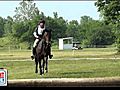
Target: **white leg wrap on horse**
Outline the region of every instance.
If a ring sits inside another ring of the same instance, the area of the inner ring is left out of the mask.
[[[39,40],[40,39],[37,39],[34,41],[33,48],[35,48]]]

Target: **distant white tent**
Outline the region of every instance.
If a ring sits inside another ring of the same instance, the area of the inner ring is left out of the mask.
[[[65,38],[59,38],[59,50],[68,49],[72,49],[73,47],[73,37],[67,37]]]

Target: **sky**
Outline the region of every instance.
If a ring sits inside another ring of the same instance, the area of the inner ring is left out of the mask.
[[[60,17],[60,16],[64,18],[64,19],[69,21],[74,20],[78,20],[79,23],[81,16],[87,15],[88,16],[89,16],[95,20],[99,20],[101,18],[99,17],[100,13],[98,12],[97,11],[96,5],[95,7],[94,4],[95,1],[35,1],[36,5],[37,8],[38,6],[39,11],[41,11],[46,15],[44,16],[49,16],[53,17],[53,12],[57,12],[58,13],[58,17]],[[15,15],[15,11],[14,13],[16,7],[21,6],[18,4],[22,1],[0,1],[0,16],[3,18],[7,18],[7,16],[9,16],[13,17]]]

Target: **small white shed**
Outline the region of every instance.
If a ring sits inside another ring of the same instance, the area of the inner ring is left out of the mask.
[[[67,37],[65,38],[59,38],[59,50],[68,49],[72,49],[73,47],[73,37]]]

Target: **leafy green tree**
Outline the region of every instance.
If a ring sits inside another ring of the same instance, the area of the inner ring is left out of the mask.
[[[85,16],[87,15],[83,16],[82,16],[80,20],[80,24],[83,25],[84,25],[88,22],[92,20],[94,20],[89,16]]]
[[[54,16],[54,18],[48,16],[47,18],[46,16],[46,24],[47,28],[52,30],[52,40],[56,42],[57,40],[58,42],[58,38],[62,38],[65,37],[65,32],[67,28],[67,22],[62,18],[64,17],[58,17],[58,16],[57,12],[53,12]]]
[[[117,38],[116,42],[117,40],[118,52],[120,52],[120,40],[119,42],[120,38],[120,0],[98,0],[95,2],[95,6],[98,7],[98,11],[101,13],[106,24],[112,24],[110,23],[114,24],[115,27],[116,25],[116,29],[117,35],[116,33]]]
[[[14,37],[19,39],[22,35],[24,33],[28,30],[26,29],[25,28],[24,22],[17,22],[19,23],[15,23],[12,25],[13,33]]]
[[[95,45],[97,47],[105,47],[105,45],[110,45],[114,43],[115,37],[114,32],[113,34],[110,26],[103,25],[103,26],[92,29],[94,30],[89,34],[90,38],[89,36],[91,44],[91,45]]]
[[[1,38],[4,34],[4,25],[5,21],[1,16],[0,19],[0,36]]]
[[[71,37],[73,37],[76,42],[79,36],[78,29],[78,25],[79,25],[77,20],[73,20],[69,22],[67,26],[66,35],[66,36]]]
[[[84,39],[86,43],[87,41],[87,43],[84,44],[90,44],[88,42],[88,38],[86,37],[88,37],[87,32],[88,34],[91,29],[92,24],[89,23],[92,22],[92,18],[89,16],[85,16],[87,15],[83,16],[82,16],[80,20],[79,30],[78,28],[79,32],[79,34],[80,38],[79,38],[82,44],[83,41],[84,43]]]
[[[103,15],[103,18],[106,22],[107,23],[119,24],[120,20],[120,0],[97,0],[97,2],[95,2],[95,4],[98,8],[98,11],[102,13],[101,14]]]
[[[12,27],[13,21],[12,17],[8,16],[4,25],[4,32],[5,36],[11,35],[12,33]]]
[[[101,26],[101,22],[97,20],[93,20],[90,16],[82,16],[80,20],[80,23],[78,31],[80,32],[78,32],[79,34],[79,38],[80,42],[84,45],[90,45],[91,44],[90,35],[91,37],[90,33],[93,34],[94,34],[94,33],[93,29],[97,27]]]
[[[58,17],[58,16],[57,12],[53,12],[54,18],[57,19]]]
[[[65,32],[67,28],[66,21],[62,18],[64,17],[59,17],[57,20],[57,32],[59,33],[56,33],[57,37],[57,38],[61,38],[65,37]]]

